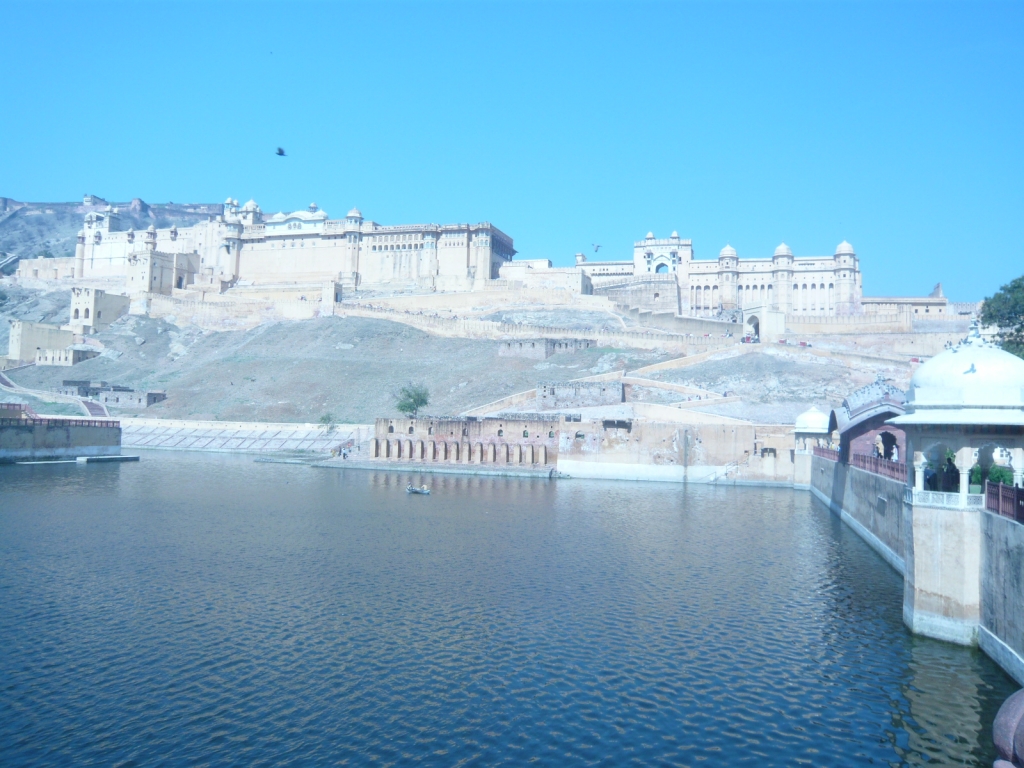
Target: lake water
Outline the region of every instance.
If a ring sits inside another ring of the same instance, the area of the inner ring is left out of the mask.
[[[901,623],[902,579],[806,491],[403,474],[255,463],[250,457],[146,452],[140,464],[0,467],[0,761],[1,765],[487,765],[864,765],[925,764],[991,766],[991,719],[1016,685],[980,652],[912,637]],[[408,496],[403,488],[409,479],[432,486],[431,496]]]

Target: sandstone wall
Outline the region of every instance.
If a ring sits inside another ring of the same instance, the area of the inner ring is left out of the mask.
[[[1024,593],[1024,525],[985,510],[982,514],[981,601],[981,631],[978,640],[983,649],[1014,677],[1020,684],[1024,685]],[[1014,653],[1006,653],[1007,648]]]
[[[905,485],[901,482],[818,456],[812,456],[810,485],[814,494],[849,524],[899,572],[903,573],[905,568],[904,497]]]

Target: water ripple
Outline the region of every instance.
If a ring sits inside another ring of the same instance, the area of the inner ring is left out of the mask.
[[[1014,684],[981,653],[909,636],[901,622],[902,580],[819,504],[801,492],[326,471],[291,465],[255,464],[246,458],[151,454],[135,466],[0,467],[0,762],[4,765],[520,765],[719,765],[992,764],[989,730],[995,710]],[[403,491],[407,481],[432,485],[432,496],[409,498]]]

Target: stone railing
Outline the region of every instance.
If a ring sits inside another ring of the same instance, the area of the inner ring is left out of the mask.
[[[888,460],[884,458],[860,454],[852,454],[850,463],[852,466],[905,483],[907,479],[907,464]]]
[[[915,505],[944,508],[961,509],[965,508],[972,509],[981,509],[985,507],[985,494],[966,494],[966,504],[961,502],[961,495],[957,493],[931,491],[912,489],[908,489],[904,497]]]

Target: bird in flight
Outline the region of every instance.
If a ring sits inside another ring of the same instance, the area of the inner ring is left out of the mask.
[[[593,245],[595,254],[597,253],[602,246],[601,244],[591,244]]]
[[[286,156],[286,154],[284,149],[280,147],[278,147],[276,153],[277,156]]]

